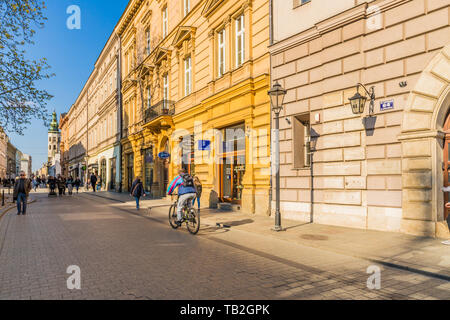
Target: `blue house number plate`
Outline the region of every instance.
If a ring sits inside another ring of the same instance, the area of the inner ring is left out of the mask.
[[[383,111],[390,110],[394,109],[394,100],[390,100],[388,101],[384,101],[380,103],[380,110]]]

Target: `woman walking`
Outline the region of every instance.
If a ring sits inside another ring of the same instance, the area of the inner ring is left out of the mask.
[[[74,185],[76,189],[78,195],[79,192],[79,190],[81,183],[81,181],[79,177],[77,177],[74,182]]]
[[[138,210],[140,209],[139,204],[140,206],[140,199],[143,195],[145,197],[146,195],[144,190],[143,185],[140,179],[140,177],[136,177],[136,180],[133,182],[131,190],[131,195],[135,198],[136,202],[136,209]]]
[[[74,181],[72,177],[73,176],[69,176],[69,178],[67,180],[67,187],[69,195],[72,195]]]
[[[195,175],[194,180],[194,184],[196,191],[197,196],[196,199],[193,200],[193,205],[195,205],[195,201],[197,198],[198,210],[200,213],[200,206],[202,191],[202,185],[200,180],[197,175],[196,177]]]

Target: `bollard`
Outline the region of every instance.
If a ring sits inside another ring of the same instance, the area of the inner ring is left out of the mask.
[[[5,204],[5,199],[4,190],[2,190],[2,206],[6,205]]]

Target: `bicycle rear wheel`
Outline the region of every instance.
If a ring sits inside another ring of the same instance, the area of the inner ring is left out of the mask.
[[[191,208],[190,208],[188,213],[187,226],[188,230],[191,234],[195,235],[199,232],[200,226],[200,213],[195,210],[197,209]]]
[[[169,222],[172,228],[174,229],[178,229],[179,227],[177,223],[177,208],[175,204],[174,204],[170,207],[169,212]]]

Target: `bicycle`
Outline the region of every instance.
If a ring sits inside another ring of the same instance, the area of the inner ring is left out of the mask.
[[[191,206],[193,200],[188,200],[185,204],[182,210],[182,224],[186,222],[188,231],[193,235],[195,235],[199,232],[200,226],[200,214],[195,208]],[[176,230],[181,226],[177,224],[177,212],[178,198],[171,206],[169,210],[169,222],[172,228]]]

